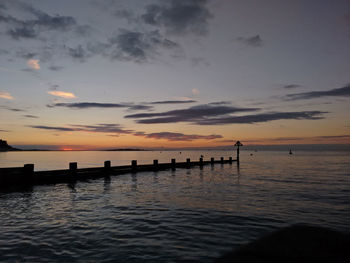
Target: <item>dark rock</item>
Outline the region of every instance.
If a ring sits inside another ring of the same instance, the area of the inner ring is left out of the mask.
[[[251,262],[324,262],[350,262],[350,235],[325,228],[302,225],[293,225],[293,226],[282,229],[259,239],[223,256],[216,261],[217,263],[240,262],[240,263]]]
[[[0,138],[0,151],[16,151],[20,150],[8,145],[7,142],[8,141],[2,140]]]

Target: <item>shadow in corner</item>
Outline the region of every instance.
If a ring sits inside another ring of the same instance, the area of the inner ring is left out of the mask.
[[[215,261],[217,263],[238,262],[242,263],[249,262],[336,262],[350,262],[350,233],[346,234],[325,228],[303,225],[293,225],[279,230],[241,247],[227,254]]]

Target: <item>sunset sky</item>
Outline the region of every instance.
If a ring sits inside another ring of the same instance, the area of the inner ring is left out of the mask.
[[[281,144],[350,143],[350,0],[344,0],[87,0],[0,0],[0,138],[8,141],[10,145],[56,149],[84,149],[138,147],[187,147],[232,145],[237,139],[247,144]]]

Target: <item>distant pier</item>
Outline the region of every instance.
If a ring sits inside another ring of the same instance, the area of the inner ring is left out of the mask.
[[[222,156],[218,161],[212,158],[208,161],[204,161],[202,157],[197,161],[192,161],[188,157],[185,162],[177,162],[172,158],[170,163],[159,163],[158,160],[154,160],[152,164],[147,164],[141,165],[137,164],[137,160],[132,160],[131,165],[117,166],[112,166],[110,161],[105,161],[103,167],[85,168],[78,168],[78,162],[73,162],[69,163],[69,169],[44,171],[34,171],[34,164],[26,164],[22,167],[6,168],[0,168],[0,189],[4,189],[8,190],[12,188],[27,186],[47,184],[68,183],[92,179],[107,177],[121,174],[153,171],[170,170],[174,170],[177,168],[189,168],[197,166],[202,167],[205,165],[224,164],[228,163],[231,164],[235,162],[239,165],[239,159],[232,159],[232,156],[225,160]]]

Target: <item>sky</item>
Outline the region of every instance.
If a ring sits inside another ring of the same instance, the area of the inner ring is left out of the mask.
[[[208,147],[232,145],[238,140],[246,144],[339,144],[350,143],[350,0],[344,0],[100,0],[0,0],[0,137],[12,145],[50,149],[80,149],[176,147]]]

